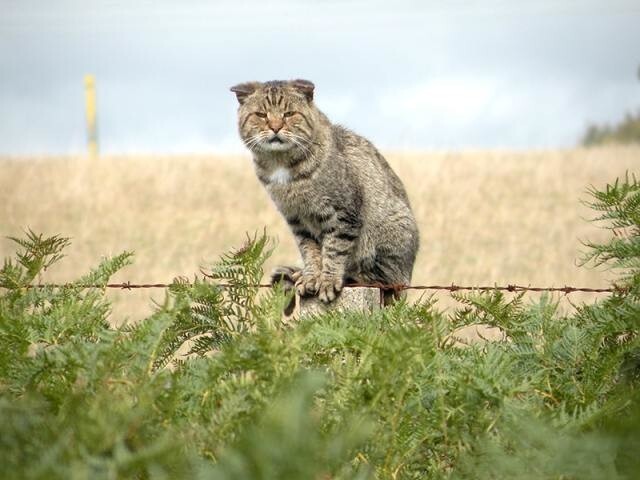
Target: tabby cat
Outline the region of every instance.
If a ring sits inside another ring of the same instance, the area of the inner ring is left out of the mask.
[[[257,175],[295,235],[304,265],[301,269],[282,267],[275,272],[274,279],[289,278],[300,295],[317,295],[322,302],[332,302],[346,283],[381,283],[387,285],[409,284],[419,244],[418,230],[403,184],[383,157],[369,141],[341,126],[332,124],[313,102],[314,84],[306,80],[241,83],[231,88],[239,101],[238,120],[240,136],[252,154]]]

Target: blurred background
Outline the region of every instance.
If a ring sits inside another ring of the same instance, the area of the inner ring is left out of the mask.
[[[253,174],[251,160],[239,140],[235,121],[236,100],[229,87],[241,81],[304,78],[316,83],[316,103],[334,122],[343,124],[372,140],[385,154],[405,183],[422,232],[422,245],[413,283],[503,283],[606,286],[606,274],[577,267],[582,241],[600,233],[583,220],[592,216],[579,201],[590,184],[601,185],[640,167],[640,3],[634,0],[404,1],[157,1],[0,0],[0,236],[19,235],[25,229],[74,237],[69,255],[45,280],[67,281],[81,275],[104,255],[133,249],[137,261],[115,280],[162,282],[193,272],[229,248],[243,243],[245,233],[267,228],[280,241],[270,264],[299,262],[290,233]],[[98,158],[88,156],[85,76],[89,73],[95,80]],[[150,309],[149,292],[115,294],[119,321],[138,316]],[[16,247],[4,237],[0,242],[0,255],[11,255]]]
[[[126,2],[119,0],[79,1],[3,0],[0,21],[0,106],[0,152],[5,154],[74,153],[85,151],[82,75],[89,73],[96,75],[101,149],[104,153],[199,153],[243,151],[234,126],[234,99],[228,87],[241,81],[308,77],[317,84],[317,103],[332,118],[374,139],[380,147],[395,149],[568,147],[580,142],[588,125],[618,122],[627,111],[640,105],[638,74],[640,59],[640,3],[634,0],[398,1],[237,1],[165,0]]]

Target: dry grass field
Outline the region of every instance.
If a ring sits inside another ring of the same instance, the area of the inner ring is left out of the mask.
[[[21,235],[24,229],[72,237],[73,244],[63,262],[49,271],[44,281],[67,281],[79,276],[103,256],[126,250],[135,251],[135,264],[119,274],[115,281],[168,282],[177,276],[190,276],[229,248],[242,244],[246,232],[266,230],[280,241],[268,266],[299,261],[291,234],[254,175],[249,156],[113,157],[91,161],[84,157],[0,159],[0,256],[13,255],[14,245],[3,237]],[[607,286],[607,273],[576,266],[582,247],[579,240],[603,238],[603,232],[585,221],[592,213],[578,201],[585,198],[588,185],[601,186],[628,171],[640,172],[640,147],[609,147],[605,148],[522,152],[486,151],[456,153],[390,153],[386,156],[406,185],[421,231],[421,248],[414,274],[414,284],[497,284]],[[116,323],[141,317],[152,310],[151,298],[162,300],[162,291],[111,291],[115,306],[113,319]],[[578,301],[587,297],[577,295],[570,297]],[[439,293],[445,303],[447,294]]]

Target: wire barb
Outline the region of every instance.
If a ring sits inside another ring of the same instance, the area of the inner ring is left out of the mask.
[[[515,284],[509,284],[505,286],[461,286],[453,283],[447,286],[443,285],[410,285],[398,284],[386,285],[378,283],[352,283],[344,286],[346,288],[363,287],[378,288],[382,290],[398,292],[409,290],[427,290],[457,292],[462,291],[505,291],[513,293],[518,292],[560,292],[566,295],[577,292],[586,293],[606,293],[625,294],[629,289],[614,284],[611,288],[573,287],[575,286],[553,287],[521,286]],[[173,283],[144,283],[138,284],[127,281],[120,283],[98,284],[64,284],[50,283],[27,285],[22,288],[68,288],[101,289],[105,288],[126,290],[141,289],[170,288]],[[224,288],[233,288],[234,284],[221,282],[214,285]],[[258,288],[271,288],[272,284],[259,284],[250,286]],[[184,285],[194,285],[188,282]]]

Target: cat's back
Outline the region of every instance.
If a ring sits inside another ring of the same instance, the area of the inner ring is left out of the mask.
[[[390,166],[384,157],[370,141],[346,128],[339,125],[332,125],[332,134],[335,148],[341,160],[347,167],[350,173],[362,187],[366,191],[371,195],[386,197],[390,200],[397,199],[408,206],[409,202],[403,183]]]

